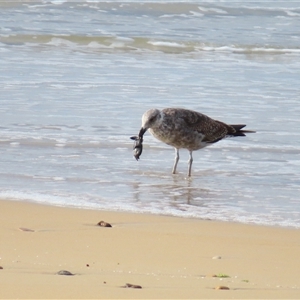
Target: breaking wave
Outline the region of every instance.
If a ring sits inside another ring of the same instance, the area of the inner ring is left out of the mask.
[[[180,54],[206,52],[222,52],[246,54],[273,54],[300,54],[300,47],[289,48],[264,45],[247,45],[237,44],[225,45],[205,42],[193,41],[182,41],[162,39],[157,39],[145,37],[129,37],[107,36],[61,35],[2,35],[0,38],[0,43],[10,46],[49,47],[53,47],[83,51],[89,51],[109,53],[110,52],[158,52]]]

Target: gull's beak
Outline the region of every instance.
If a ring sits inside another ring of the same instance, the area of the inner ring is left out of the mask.
[[[141,139],[147,130],[147,127],[146,129],[142,127],[140,130],[139,135],[138,135]]]

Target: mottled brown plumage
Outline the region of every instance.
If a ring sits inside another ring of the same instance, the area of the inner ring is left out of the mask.
[[[142,126],[138,137],[142,139],[143,135],[148,129],[153,136],[159,140],[169,145],[174,147],[176,152],[175,161],[173,168],[173,175],[176,171],[176,169],[179,158],[179,149],[184,148],[189,150],[190,154],[188,176],[191,176],[192,156],[193,151],[198,150],[229,136],[245,136],[245,133],[254,131],[250,131],[240,130],[247,125],[229,125],[219,121],[211,119],[210,117],[195,111],[179,108],[167,108],[162,110],[152,109],[145,112],[142,118]]]

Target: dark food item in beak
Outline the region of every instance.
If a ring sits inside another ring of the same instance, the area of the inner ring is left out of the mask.
[[[131,136],[133,137],[129,137],[136,142],[134,142],[133,150],[133,154],[136,160],[138,161],[140,156],[141,156],[143,148],[143,144],[142,146],[143,141],[143,137],[139,136]]]

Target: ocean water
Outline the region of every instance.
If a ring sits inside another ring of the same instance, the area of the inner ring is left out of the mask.
[[[0,199],[22,200],[64,206],[149,213],[300,228],[300,4],[296,2],[169,1],[46,1],[0,1],[0,8],[0,165]],[[129,137],[138,133],[143,112],[152,108],[182,107],[199,111],[213,118],[229,123],[243,123],[256,132],[245,137],[224,140],[202,150],[194,152],[192,178],[186,178],[188,153],[181,149],[177,175],[171,174],[174,156],[172,148],[156,140],[147,133],[144,138],[144,150],[139,162],[135,161],[132,152],[133,144]]]

